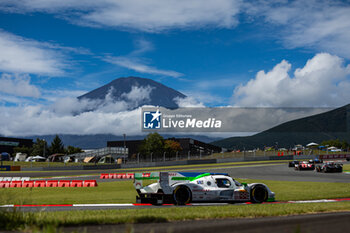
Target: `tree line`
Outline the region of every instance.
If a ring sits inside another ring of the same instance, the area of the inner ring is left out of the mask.
[[[337,148],[345,150],[346,149],[350,148],[350,144],[345,140],[341,141],[338,139],[333,139],[331,140],[327,140],[322,142],[321,145],[326,146],[328,147],[333,146]]]
[[[155,132],[156,133],[151,133],[147,135],[138,149],[139,153],[147,158],[148,158],[152,155],[153,158],[159,158],[163,157],[165,151],[168,157],[174,155],[178,152],[183,150],[182,149],[179,143],[173,140],[169,139],[165,140],[162,136]]]
[[[35,143],[34,143],[32,147],[15,147],[14,150],[14,155],[19,152],[24,153],[31,156],[38,156],[36,155],[47,157],[50,155],[59,153],[62,154],[66,154],[68,155],[82,152],[82,149],[78,147],[69,146],[65,147],[62,141],[58,135],[57,134],[49,146],[45,139],[41,139],[37,138]]]

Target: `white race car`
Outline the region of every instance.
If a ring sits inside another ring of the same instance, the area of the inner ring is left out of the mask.
[[[225,173],[208,173],[186,172],[151,172],[147,173],[134,173],[134,186],[138,194],[136,198],[136,203],[167,204],[172,204],[183,205],[194,202],[224,202],[228,203],[243,202],[247,202],[260,203],[275,200],[275,195],[265,184],[259,183],[246,184],[238,182]],[[143,180],[156,180],[157,182],[151,184],[143,187]]]

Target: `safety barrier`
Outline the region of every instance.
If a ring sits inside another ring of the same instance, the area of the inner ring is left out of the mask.
[[[58,182],[60,181],[56,180],[48,180],[46,183],[46,187],[58,187]]]
[[[341,159],[350,158],[350,155],[346,154],[331,154],[327,155],[320,155],[319,158],[322,159]]]
[[[58,187],[70,187],[70,185],[71,181],[69,180],[60,180],[58,184]]]
[[[71,187],[82,187],[83,185],[83,181],[81,180],[72,180],[71,185]]]
[[[134,177],[134,173],[103,173],[100,175],[100,179],[133,179]]]
[[[29,188],[34,187],[34,181],[24,181],[23,180],[22,187],[28,187]]]
[[[7,181],[0,181],[0,188],[21,188],[19,187],[28,188],[32,188],[53,187],[96,187],[98,186],[96,180],[46,180],[38,180],[34,181],[26,180],[14,180],[10,181],[6,180]]]
[[[96,187],[97,185],[97,184],[96,180],[85,180],[83,184],[83,187]]]
[[[0,181],[26,181],[30,180],[30,177],[0,177]]]

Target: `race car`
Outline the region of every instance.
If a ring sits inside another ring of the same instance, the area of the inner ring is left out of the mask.
[[[295,161],[290,161],[288,165],[288,167],[296,167],[294,166],[299,164],[299,161],[297,160],[293,160]]]
[[[136,197],[136,203],[149,203],[157,205],[164,204],[170,204],[183,205],[196,202],[224,202],[228,203],[243,202],[247,202],[260,203],[275,200],[275,193],[270,190],[265,184],[259,183],[251,183],[253,184],[242,183],[242,184],[235,180],[226,173],[171,172],[151,172],[147,173],[134,173],[134,186],[138,194]],[[144,187],[142,182],[146,180],[154,180],[156,182]]]
[[[295,166],[295,170],[300,170],[298,171],[305,170],[313,170],[315,169],[315,165],[314,163],[310,163],[306,161],[304,161],[296,165]]]
[[[325,164],[316,166],[316,171],[319,172],[341,172],[339,173],[343,172],[343,164],[339,163],[336,163],[332,161],[326,163]]]

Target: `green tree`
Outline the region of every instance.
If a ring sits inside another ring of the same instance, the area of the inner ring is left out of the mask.
[[[65,153],[64,145],[63,145],[62,141],[58,135],[56,135],[52,142],[50,147],[49,150],[50,154],[63,153]]]
[[[172,140],[165,140],[164,143],[164,149],[169,155],[173,154],[182,150],[181,145],[180,147],[180,143],[177,142]]]
[[[71,154],[79,153],[83,152],[81,148],[78,147],[68,146],[66,150],[66,154],[70,155]]]
[[[344,140],[342,141],[341,141],[338,139],[334,139],[330,140],[327,140],[322,142],[321,145],[328,146],[333,146],[338,148],[345,149],[349,148],[349,146],[350,146],[348,142]]]
[[[37,138],[35,143],[33,145],[32,152],[29,154],[32,156],[37,156],[37,155],[41,156],[48,157],[49,153],[48,152],[48,146],[46,141],[42,139]]]
[[[144,155],[146,155],[148,158],[153,152],[153,158],[159,157],[163,155],[162,154],[164,150],[164,140],[162,136],[155,132],[156,133],[151,133],[147,135],[139,149],[139,152]]]

